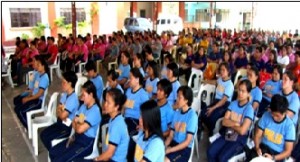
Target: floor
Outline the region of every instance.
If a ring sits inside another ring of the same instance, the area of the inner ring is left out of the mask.
[[[1,129],[2,133],[2,161],[7,162],[20,162],[18,161],[27,162],[46,162],[48,154],[47,151],[40,140],[39,142],[39,155],[35,156],[33,152],[32,141],[28,137],[27,133],[19,121],[13,110],[13,100],[14,96],[18,95],[26,89],[25,85],[19,87],[11,88],[7,83],[1,91],[1,109],[2,113],[1,117],[2,127]],[[203,137],[199,144],[199,149],[200,157],[198,160],[195,153],[193,156],[193,162],[198,162],[198,161],[202,162],[206,161],[206,149],[208,145],[208,139],[207,134],[205,131]],[[54,92],[60,92],[60,80],[54,73],[54,77],[53,81],[50,86],[47,101],[49,101],[49,96]],[[181,84],[186,84],[183,78],[184,77],[180,77]],[[100,70],[100,74],[103,76],[106,76],[105,72]],[[106,82],[106,77],[103,77],[104,82]],[[38,131],[41,132],[42,128]]]

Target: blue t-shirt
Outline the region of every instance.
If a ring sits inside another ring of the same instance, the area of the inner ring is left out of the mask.
[[[44,94],[46,90],[49,86],[49,78],[47,74],[48,73],[42,73],[44,74],[39,74],[35,81],[33,90],[32,95],[34,95],[38,93],[39,89],[43,89],[44,90]],[[41,100],[43,100],[43,98],[45,94],[42,95],[38,98]]]
[[[65,109],[69,114],[68,118],[71,120],[73,120],[75,116],[75,114],[79,107],[79,102],[78,97],[75,92],[73,92],[69,95],[66,93],[62,93],[60,101],[60,104],[64,105]]]
[[[34,84],[36,80],[39,76],[39,72],[35,70],[34,70],[32,75],[32,79],[30,76],[29,80],[28,87],[31,91],[32,90],[34,89]]]
[[[150,76],[146,81],[145,88],[148,93],[149,98],[153,97],[152,96],[157,94],[157,84],[159,80],[159,78],[155,78],[152,80],[151,80]],[[149,92],[147,90],[148,88]]]
[[[167,67],[165,66],[163,66],[161,70],[161,79],[167,79]]]
[[[259,105],[261,103],[262,97],[262,92],[260,88],[256,86],[257,87],[252,88],[251,92],[250,93],[251,95],[250,100],[251,98],[250,102],[253,104],[255,102],[257,102]]]
[[[222,96],[227,96],[227,101],[229,102],[231,101],[234,89],[233,83],[232,83],[231,79],[225,80],[227,81],[222,80],[221,76],[219,79],[218,77],[217,83],[216,94],[215,99],[219,99],[220,100],[224,97]]]
[[[178,80],[174,80],[176,81],[172,82],[172,91],[169,96],[168,98],[168,102],[172,107],[175,103],[177,98],[177,90],[178,90],[180,86],[180,82]]]
[[[282,82],[281,80],[277,81],[275,81],[271,79],[267,81],[263,88],[263,90],[265,93],[269,93],[273,95],[280,93],[280,92],[282,89]],[[271,102],[271,98],[270,98],[265,95],[263,95],[263,99],[264,98],[270,102]]]
[[[95,104],[90,108],[86,108],[88,107],[84,104],[82,104],[79,109],[76,113],[76,117],[78,117],[83,116],[84,120],[90,127],[89,129],[84,132],[85,135],[91,138],[95,138],[97,133],[97,130],[100,125],[102,119],[101,117],[99,105]]]
[[[110,144],[115,146],[116,148],[114,154],[111,159],[112,160],[117,162],[120,161],[126,161],[127,152],[128,150],[129,138],[130,138],[128,133],[127,126],[122,115],[120,114],[118,114],[114,119],[110,119],[109,123],[108,124],[108,132],[106,136],[106,139],[104,147],[105,152],[108,148],[109,143]]]
[[[96,88],[97,96],[98,100],[100,101],[101,99],[104,87],[103,81],[101,76],[99,75],[98,75],[95,77],[90,79],[93,83]]]
[[[246,67],[248,63],[248,61],[247,57],[241,58],[237,57],[234,62],[235,67],[238,68]]]
[[[287,117],[284,118],[283,121],[279,122],[274,121],[270,112],[265,112],[262,117],[259,121],[258,126],[259,129],[263,130],[263,132],[262,143],[266,145],[276,151],[280,153],[280,152],[284,151],[285,146],[285,142],[294,142],[295,140],[295,127],[291,119]]]
[[[215,61],[216,61],[222,58],[221,54],[218,52],[217,53],[211,52],[208,57],[210,60]]]
[[[259,71],[265,68],[265,63],[262,59],[259,61],[258,61],[254,59],[252,59],[252,63],[257,67]]]
[[[294,91],[290,92],[292,93],[286,94],[284,94],[281,90],[281,93],[280,94],[285,97],[286,97],[289,104],[288,110],[289,110],[294,113],[294,116],[292,118],[293,123],[296,125],[297,125],[298,117],[299,112],[300,104],[299,98],[296,92]]]
[[[182,110],[175,111],[173,119],[171,126],[171,130],[175,132],[174,133],[173,140],[178,143],[181,143],[186,140],[186,138],[188,134],[192,134],[193,135],[193,139],[192,140],[189,144],[188,146],[190,149],[193,145],[194,141],[194,136],[198,128],[198,117],[195,111],[191,108],[189,108],[186,112],[182,112]]]
[[[121,80],[125,78],[126,79],[128,79],[129,78],[130,70],[131,69],[129,64],[125,66],[122,64],[120,64],[118,70],[120,71],[119,75],[118,80]]]
[[[231,112],[230,116],[230,120],[234,120],[232,121],[242,124],[246,118],[250,119],[252,122],[254,119],[254,110],[251,104],[251,102],[247,102],[246,104],[242,105],[241,106],[237,100],[231,102],[227,110]],[[245,135],[246,137],[249,135]],[[240,135],[239,135],[240,137],[242,136]]]
[[[167,131],[168,130],[168,126],[171,125],[173,118],[174,114],[174,110],[173,109],[169,103],[167,101],[164,105],[160,106],[161,121],[161,125],[162,131],[163,133]]]
[[[141,131],[140,130],[137,136],[137,141],[135,149],[134,161],[137,162],[144,160],[148,162],[163,162],[165,157],[165,149],[164,142],[161,138],[156,135],[150,135],[150,137],[146,138],[145,137],[143,132]]]
[[[126,92],[127,100],[125,104],[125,113],[124,115],[127,119],[128,117],[130,118],[139,119],[140,115],[140,105],[144,103],[145,101],[149,100],[149,98],[147,92],[142,88],[141,88],[135,92],[133,92],[131,88],[128,88]]]

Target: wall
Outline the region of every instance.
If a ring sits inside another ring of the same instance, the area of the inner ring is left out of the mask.
[[[179,15],[179,2],[162,2],[162,13],[159,14],[160,17],[160,14],[168,14],[175,15]]]
[[[117,11],[117,3],[121,3],[119,2],[98,2],[99,4],[99,11],[100,27],[99,34],[110,34],[114,31],[117,31],[117,27],[118,15],[116,11]]]
[[[24,34],[28,34],[30,38],[33,38],[32,31],[31,33],[32,27],[31,27],[11,28],[11,23],[10,8],[40,8],[41,14],[41,20],[43,24],[49,23],[48,22],[48,2],[25,2],[27,3],[21,2],[18,3],[14,2],[2,2],[2,15],[6,15],[2,17],[4,25],[5,39],[6,41],[10,40],[14,40],[17,36],[21,36],[24,32]]]
[[[137,17],[140,17],[140,10],[144,9],[146,12],[146,18],[148,18],[152,19],[153,13],[154,15],[153,10],[153,2],[138,2],[137,5],[138,6],[137,9]]]

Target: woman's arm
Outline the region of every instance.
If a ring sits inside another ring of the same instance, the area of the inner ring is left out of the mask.
[[[24,98],[23,98],[22,102],[23,100],[23,103],[25,103],[29,101],[37,99],[44,94],[44,89],[39,89],[38,93],[34,95],[29,96]]]
[[[170,130],[170,134],[169,135],[165,141],[165,147],[169,146],[171,142],[173,139],[174,131],[172,130]]]
[[[275,160],[277,161],[278,160],[284,160],[284,159],[289,157],[290,156],[293,149],[293,142],[285,142],[285,147],[284,151],[279,154],[274,156],[273,154]]]
[[[254,139],[255,149],[259,157],[260,156],[262,155],[262,152],[260,148],[261,139],[263,134],[263,130],[259,129],[261,128],[256,128],[255,136]]]
[[[94,161],[109,161],[113,156],[115,152],[116,148],[117,147],[111,144],[109,144],[108,147],[108,149],[98,157],[94,159],[96,160]]]

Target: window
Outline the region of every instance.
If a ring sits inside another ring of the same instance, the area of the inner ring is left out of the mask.
[[[167,24],[170,24],[171,22],[171,20],[169,18],[167,21]]]
[[[209,22],[209,17],[210,15],[207,9],[196,9],[196,19],[195,17],[196,21],[206,22]]]
[[[166,20],[165,19],[161,19],[161,24],[165,24],[166,22]]]
[[[143,8],[141,11],[140,9],[140,17],[141,17],[145,18],[146,16],[146,12]]]
[[[41,15],[40,8],[10,8],[11,23],[11,27],[31,27],[37,25],[38,22],[41,22]]]
[[[60,16],[65,17],[65,24],[71,24],[72,22],[72,12],[71,8],[61,8],[60,11]],[[84,8],[76,8],[76,21],[78,22],[82,22],[86,20],[86,14]]]

